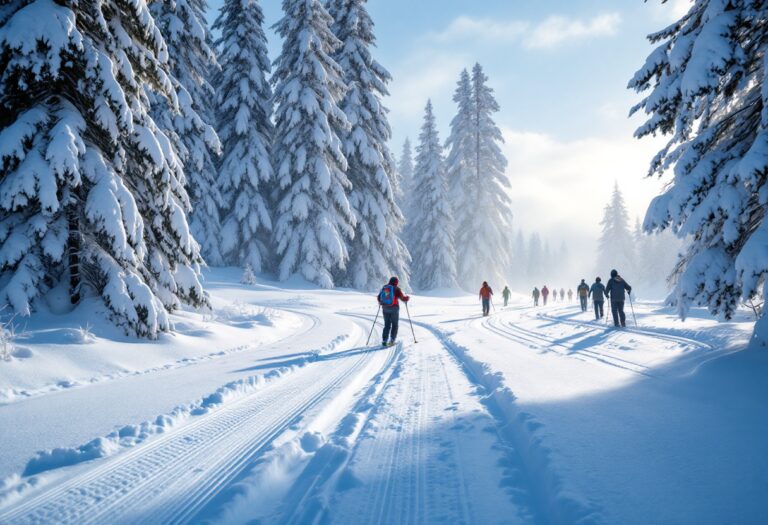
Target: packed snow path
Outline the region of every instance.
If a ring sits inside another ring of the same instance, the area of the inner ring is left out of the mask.
[[[768,424],[759,416],[767,398],[764,354],[741,350],[748,330],[694,318],[684,326],[653,305],[637,305],[640,328],[614,331],[564,302],[533,310],[524,299],[483,319],[473,298],[462,296],[443,298],[416,297],[411,305],[417,342],[413,343],[406,314],[402,318],[399,344],[389,349],[364,345],[374,312],[370,297],[350,292],[295,291],[265,286],[227,290],[240,301],[285,312],[275,327],[281,334],[268,342],[186,364],[57,391],[40,388],[35,396],[0,406],[0,429],[22,427],[18,433],[3,434],[0,523],[377,523],[506,523],[510,524],[627,523],[760,523],[768,513],[762,494],[766,488]],[[47,430],[69,419],[78,423],[52,433]],[[60,448],[32,458],[30,450]],[[99,435],[107,438],[78,447]]]

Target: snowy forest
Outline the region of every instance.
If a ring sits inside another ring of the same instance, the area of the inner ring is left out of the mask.
[[[371,291],[393,274],[420,290],[459,287],[471,290],[483,279],[521,289],[607,270],[597,261],[572,261],[573,248],[515,228],[501,132],[494,119],[500,108],[480,63],[460,73],[453,97],[456,107],[447,139],[439,136],[432,104],[427,102],[417,141],[404,144],[398,161],[390,150],[391,131],[384,102],[392,75],[375,58],[374,25],[363,0],[283,1],[284,17],[274,26],[283,46],[274,62],[268,56],[263,13],[258,1],[226,1],[211,29],[206,26],[205,2],[184,0],[108,9],[109,2],[83,6],[41,1],[8,3],[2,8],[3,92],[0,293],[14,312],[28,316],[46,293],[67,294],[73,306],[85,294],[99,294],[115,322],[134,334],[153,337],[171,327],[167,316],[183,304],[205,309],[208,299],[200,278],[201,265],[235,265],[286,280],[297,274],[323,288],[342,286]],[[635,109],[651,116],[636,134],[669,133],[670,143],[651,164],[652,174],[675,166],[675,181],[702,180],[694,185],[677,181],[653,203],[644,224],[630,224],[618,186],[605,212],[598,255],[609,245],[622,247],[617,265],[652,292],[664,293],[668,273],[682,309],[698,303],[727,318],[743,300],[761,298],[766,268],[759,247],[762,202],[756,185],[758,132],[732,137],[722,130],[751,120],[736,109],[721,109],[721,85],[736,91],[745,81],[728,80],[737,73],[719,72],[717,64],[734,62],[738,72],[752,58],[725,54],[700,62],[692,44],[711,18],[703,2],[676,25],[650,38],[661,43],[629,85],[636,90],[652,92]],[[665,62],[672,51],[690,47],[683,59],[696,62],[696,73]],[[724,50],[751,28],[747,14],[723,38]],[[728,195],[707,190],[707,199],[689,200],[699,187],[712,188],[722,171]],[[724,165],[721,171],[703,172],[711,156]],[[707,107],[707,119],[699,119],[694,107]],[[676,256],[685,244],[687,252],[679,262]],[[683,80],[696,87],[680,91]],[[678,101],[676,93],[692,93]]]
[[[707,525],[768,523],[768,318],[764,313],[768,268],[768,2],[753,0],[444,1],[434,0],[3,0],[0,4],[0,524],[157,523],[239,525],[317,524]]]

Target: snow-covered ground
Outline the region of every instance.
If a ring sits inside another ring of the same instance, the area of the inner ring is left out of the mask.
[[[215,310],[211,316],[186,311],[174,317],[177,333],[141,343],[123,337],[100,321],[102,314],[87,304],[68,315],[37,314],[17,332],[13,358],[0,362],[0,523],[435,523],[756,524],[768,522],[768,351],[747,346],[751,325],[747,314],[733,323],[716,323],[698,310],[683,324],[670,310],[651,303],[635,304],[639,328],[615,331],[581,313],[574,302],[533,309],[522,296],[483,319],[475,297],[449,292],[414,297],[410,305],[416,341],[403,310],[399,344],[385,349],[365,344],[376,309],[372,296],[342,290],[326,291],[296,281],[284,286],[261,280],[254,286],[239,285],[240,270],[214,269],[205,273]]]

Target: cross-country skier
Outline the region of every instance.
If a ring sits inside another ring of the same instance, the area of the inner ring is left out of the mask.
[[[567,291],[568,299],[569,303],[572,302],[573,295],[573,291],[574,290],[570,289]]]
[[[503,288],[502,295],[505,308],[508,304],[509,299],[511,295],[511,291],[509,290],[508,286],[505,285],[504,290]]]
[[[589,293],[589,285],[586,284],[585,279],[582,279],[580,283],[577,288],[577,292],[580,302],[582,312],[587,312],[587,304]]]
[[[602,283],[600,278],[598,275],[590,289],[589,294],[593,300],[595,314],[596,320],[602,319],[604,315],[604,301],[605,287]]]
[[[617,270],[613,269],[611,272],[611,277],[606,285],[605,295],[610,298],[613,320],[616,327],[626,327],[626,317],[624,312],[625,292],[631,294],[632,287],[619,275]]]
[[[546,306],[547,304],[547,300],[550,293],[550,292],[546,285],[544,285],[541,291],[541,293],[543,301],[543,305]]]
[[[532,294],[532,295],[534,302],[534,306],[538,306],[539,304],[539,297],[541,293],[537,287],[534,287]]]
[[[488,316],[490,311],[490,302],[493,295],[493,291],[486,281],[484,281],[481,288],[479,292],[479,296],[482,302],[483,316]]]
[[[561,301],[564,301],[565,297],[565,291],[562,287],[560,290],[560,297]]]
[[[384,327],[382,337],[382,346],[390,346],[394,345],[397,337],[399,325],[399,300],[408,302],[410,297],[403,294],[402,290],[398,286],[400,280],[396,277],[392,277],[387,284],[381,290],[378,296],[378,302],[381,307],[384,321]]]

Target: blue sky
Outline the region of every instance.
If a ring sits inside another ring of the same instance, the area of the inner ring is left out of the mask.
[[[510,162],[508,172],[517,225],[528,231],[538,230],[556,244],[564,239],[576,244],[592,243],[599,232],[598,222],[615,179],[625,192],[631,215],[642,217],[650,198],[659,191],[660,182],[643,178],[650,158],[662,143],[661,139],[638,141],[631,136],[640,119],[627,119],[628,110],[639,97],[625,88],[630,77],[643,63],[651,48],[644,38],[648,33],[658,31],[682,15],[690,0],[671,0],[663,5],[660,0],[415,0],[369,0],[368,6],[375,23],[378,42],[374,57],[392,72],[391,96],[386,99],[393,131],[392,149],[398,156],[404,137],[417,138],[426,99],[432,98],[443,140],[454,111],[452,94],[461,69],[479,62],[484,66],[502,109],[496,119],[506,138],[505,151]],[[279,0],[262,1],[268,26],[281,16]],[[280,42],[270,30],[270,46],[273,58],[279,52]],[[222,0],[213,0],[210,7],[217,8]]]

